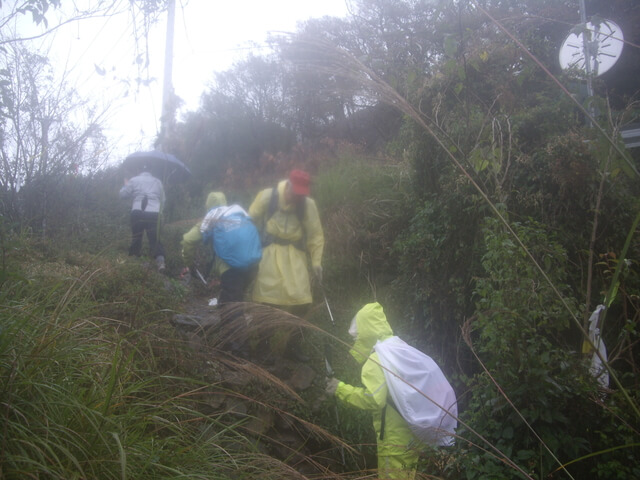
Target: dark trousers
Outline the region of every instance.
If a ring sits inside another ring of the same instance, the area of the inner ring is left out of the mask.
[[[243,270],[234,268],[230,268],[222,274],[220,279],[221,283],[221,289],[219,299],[219,303],[222,304],[230,302],[243,302],[245,290],[254,278],[257,273],[257,267],[254,267],[248,270]]]
[[[131,245],[129,249],[129,255],[134,256],[141,256],[143,237],[145,231],[149,242],[150,254],[155,258],[161,255],[164,256],[164,250],[162,245],[158,238],[158,224],[159,214],[156,212],[147,212],[139,210],[132,210],[130,215],[132,236]]]
[[[222,306],[229,303],[238,302],[243,302],[246,289],[256,276],[257,272],[257,265],[249,270],[245,270],[234,268],[230,268],[223,273],[220,278],[220,286],[219,305]],[[246,321],[242,321],[244,318],[244,307],[238,308],[232,306],[230,310],[221,310],[224,312],[222,319],[224,324],[230,328],[226,334],[228,348],[235,354],[246,358],[248,351],[247,341],[248,339],[246,328]]]

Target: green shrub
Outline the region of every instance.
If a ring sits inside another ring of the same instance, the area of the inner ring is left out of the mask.
[[[535,478],[544,478],[568,461],[581,458],[593,451],[596,445],[603,449],[626,444],[625,436],[613,434],[603,418],[610,418],[610,412],[602,408],[595,379],[589,374],[586,363],[576,348],[568,340],[570,314],[564,304],[577,314],[575,303],[569,296],[562,302],[497,220],[487,219],[484,229],[487,252],[482,258],[486,274],[476,280],[475,291],[477,310],[467,339],[487,370],[468,379],[470,398],[462,410],[462,418],[493,446]],[[529,222],[514,227],[516,232],[545,271],[559,292],[569,292],[566,285],[567,257],[562,247],[539,224]],[[495,458],[495,452],[487,453],[471,447],[463,441],[459,458],[468,478],[521,478],[521,474],[507,467]],[[597,458],[574,463],[567,468],[575,478],[596,478],[601,459]],[[594,432],[604,427],[610,437],[605,446]],[[480,441],[466,428],[461,427],[457,433],[474,442]]]

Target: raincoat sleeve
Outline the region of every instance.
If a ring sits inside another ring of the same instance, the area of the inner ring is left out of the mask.
[[[322,226],[320,220],[318,210],[315,201],[309,198],[307,198],[306,213],[304,222],[304,226],[307,238],[307,249],[309,253],[312,267],[322,266],[322,258],[324,246],[324,236]]]
[[[267,211],[271,196],[272,189],[270,187],[259,192],[253,202],[250,206],[248,212],[249,215],[252,219],[255,225],[260,229],[264,227],[263,222]]]
[[[129,182],[121,188],[119,192],[119,197],[122,199],[126,199],[130,198],[133,194],[133,187],[131,183],[132,182]]]
[[[363,366],[361,376],[363,387],[355,387],[340,381],[336,391],[336,396],[342,401],[357,408],[368,411],[377,411],[382,409],[386,404],[387,395],[388,391],[386,381],[381,367],[374,362],[378,360],[370,358]]]
[[[197,250],[202,242],[202,235],[200,231],[200,223],[198,223],[187,232],[183,236],[181,243],[182,249],[181,253],[184,265],[189,266],[193,264]]]

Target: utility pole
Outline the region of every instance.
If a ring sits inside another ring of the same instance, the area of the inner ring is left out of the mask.
[[[163,95],[161,121],[160,137],[159,142],[162,150],[166,140],[174,130],[175,122],[175,98],[172,81],[173,55],[174,34],[175,14],[175,0],[168,0],[167,7],[167,27],[166,32],[165,57],[163,87]]]
[[[584,25],[585,29],[582,36],[583,40],[583,49],[587,81],[587,93],[588,97],[593,97],[592,78],[592,53],[591,44],[592,39],[591,37],[591,33],[587,27],[585,0],[579,0],[581,23]]]
[[[591,101],[593,96],[592,75],[592,58],[594,58],[597,53],[592,51],[592,39],[591,32],[588,27],[586,15],[586,11],[585,0],[579,0],[581,24],[585,27],[582,35],[583,43],[583,50],[585,65],[588,111],[590,116],[593,118],[595,117],[595,110]],[[588,127],[593,127],[592,120],[587,118]]]

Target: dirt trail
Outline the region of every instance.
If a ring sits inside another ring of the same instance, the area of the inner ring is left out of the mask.
[[[219,307],[208,304],[215,295],[215,290],[205,289],[201,284],[184,303],[182,312],[175,314],[171,322],[178,333],[194,351],[205,355],[205,377],[218,387],[207,400],[208,408],[215,412],[227,414],[233,419],[243,419],[242,427],[248,435],[254,436],[266,453],[287,463],[303,474],[317,474],[320,468],[337,468],[326,451],[334,446],[311,427],[296,417],[324,408],[324,359],[312,358],[310,362],[303,363],[284,357],[272,358],[263,343],[256,349],[247,349],[235,352],[224,342],[225,328]],[[323,452],[322,467],[314,459],[314,452]]]

